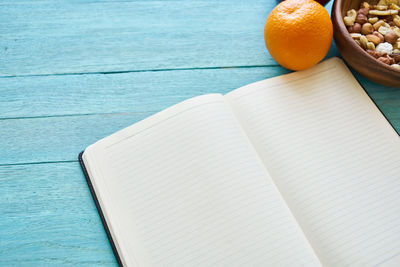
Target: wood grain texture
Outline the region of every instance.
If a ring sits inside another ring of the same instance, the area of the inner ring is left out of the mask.
[[[31,77],[0,78],[0,119],[7,118],[83,114],[122,112],[152,112],[164,109],[171,105],[191,97],[208,93],[225,93],[249,83],[275,76],[289,72],[285,69],[279,66],[267,68],[242,68],[220,69],[142,72],[106,75],[102,74],[90,75],[78,75]]]
[[[151,113],[127,113],[123,114],[95,115],[78,116],[56,117],[26,119],[6,120],[0,121],[0,152],[1,150],[0,164],[9,164],[39,162],[69,161],[73,160],[77,160],[78,154],[88,146],[96,141],[151,115]]]
[[[179,1],[174,0],[156,1],[55,1],[51,0],[33,1],[4,0],[0,2],[0,76],[77,73],[114,72],[140,70],[233,66],[276,65],[275,61],[270,57],[264,45],[263,34],[264,23],[270,11],[276,5],[276,1],[264,0],[242,1],[223,0]],[[331,55],[336,54],[337,50],[331,50]]]
[[[158,111],[191,97],[208,93],[226,93],[234,89],[249,83],[290,72],[280,66],[274,67],[240,68],[219,69],[142,72],[106,75],[102,74],[90,75],[77,75],[30,77],[0,78],[0,119],[51,116],[74,115],[129,112],[153,112]],[[378,85],[354,73],[364,87],[374,99],[379,98],[378,104],[381,108],[390,113],[391,118],[395,119],[400,115],[396,115],[396,110],[400,110],[399,96],[400,91],[395,89]]]
[[[18,265],[23,266],[108,266],[116,263],[88,188],[76,159],[79,152],[93,142],[171,105],[193,96],[213,92],[225,93],[242,85],[288,72],[276,64],[265,49],[263,38],[264,20],[277,1],[261,0],[248,1],[226,0],[153,1],[125,0],[110,1],[78,0],[67,1],[57,0],[28,1],[24,0],[2,0],[0,4],[0,226],[0,266]],[[363,85],[400,133],[400,91],[380,86],[358,76]],[[327,57],[339,54],[333,44]],[[332,1],[325,7],[330,11]]]
[[[80,265],[85,266],[115,266],[116,262],[85,180],[78,163],[60,163],[56,164],[47,164],[12,166],[0,166],[0,266],[63,266],[67,265],[74,266]]]
[[[101,138],[130,125],[153,114],[154,110],[149,112],[118,113],[110,114],[89,115],[75,116],[51,117],[24,119],[14,119],[0,120],[0,151],[2,151],[0,159],[0,164],[10,164],[30,162],[67,161],[76,160],[78,153],[87,146]],[[363,79],[360,80],[368,90],[367,90],[390,121],[398,132],[400,132],[400,91],[395,89],[385,88]],[[175,103],[181,101],[181,96],[177,94],[175,96],[171,95],[168,101]]]

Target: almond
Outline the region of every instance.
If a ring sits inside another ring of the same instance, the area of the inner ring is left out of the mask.
[[[366,35],[366,37],[368,41],[373,43],[375,45],[379,45],[377,44],[381,43],[381,41],[379,37],[375,35],[371,34],[367,34],[369,35]]]

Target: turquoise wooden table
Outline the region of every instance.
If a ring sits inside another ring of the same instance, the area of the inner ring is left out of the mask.
[[[117,265],[77,159],[78,153],[93,142],[171,105],[193,96],[214,92],[226,93],[235,88],[259,80],[289,72],[276,64],[265,49],[263,38],[264,21],[276,2],[271,0],[237,1],[232,0],[148,1],[99,1],[89,0],[61,1],[51,0],[31,1],[1,0],[0,5],[0,265],[44,266],[49,265]],[[400,132],[400,90],[381,86],[355,75],[396,129]],[[338,56],[334,43],[327,57]]]

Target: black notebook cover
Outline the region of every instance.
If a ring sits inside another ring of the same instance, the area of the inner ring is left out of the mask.
[[[78,159],[85,177],[96,206],[100,216],[101,220],[106,232],[107,236],[112,248],[114,254],[119,266],[123,266],[121,260],[114,242],[112,238],[112,236],[105,219],[104,215],[100,206],[99,202],[92,184],[86,168],[83,159],[84,150],[79,154]]]

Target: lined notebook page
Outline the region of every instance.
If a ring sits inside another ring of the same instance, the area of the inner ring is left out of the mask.
[[[326,61],[307,71],[299,72],[252,84],[229,93],[226,97],[260,156],[324,266],[400,266],[400,138],[362,89],[340,59],[335,58]]]
[[[191,99],[123,130],[89,147],[84,154],[84,160],[109,226],[123,261],[128,266],[320,266],[319,261],[295,220],[225,101],[222,95],[208,95]]]

